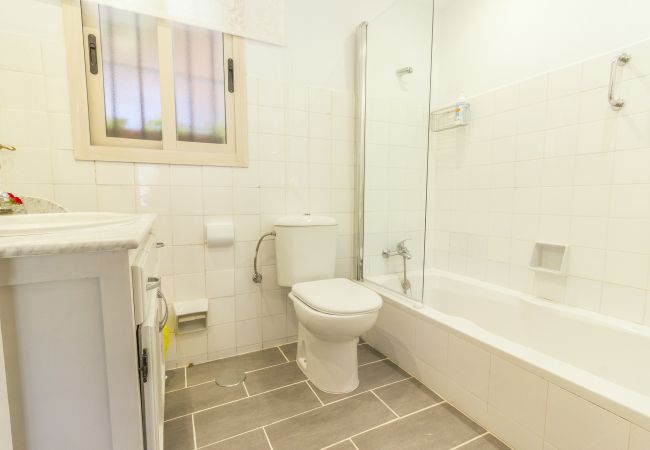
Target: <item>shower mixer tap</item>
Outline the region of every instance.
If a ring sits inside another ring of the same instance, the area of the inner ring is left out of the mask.
[[[411,239],[407,239],[400,241],[397,245],[395,250],[390,250],[386,249],[382,251],[382,255],[384,258],[388,258],[391,256],[401,256],[405,259],[411,259],[412,257],[410,251],[406,246],[406,241],[408,241]]]
[[[406,241],[411,239],[407,239],[400,241],[397,245],[396,250],[390,250],[386,249],[382,251],[382,256],[387,259],[392,256],[402,256],[403,275],[400,283],[404,294],[408,294],[408,292],[411,288],[411,284],[407,277],[407,272],[406,261],[411,259],[412,257],[410,250],[406,247]]]

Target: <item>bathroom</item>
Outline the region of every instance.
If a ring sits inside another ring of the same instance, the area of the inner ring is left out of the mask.
[[[649,3],[641,0],[246,0],[242,1],[0,0],[0,450],[389,449],[490,450],[650,450],[650,56]]]

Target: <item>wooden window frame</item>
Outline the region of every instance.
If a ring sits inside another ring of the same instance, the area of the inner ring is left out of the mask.
[[[234,93],[225,88],[226,127],[227,143],[223,144],[177,141],[172,41],[173,25],[162,19],[158,19],[158,34],[162,131],[162,141],[157,141],[110,137],[106,137],[106,128],[101,60],[101,38],[97,24],[87,18],[87,11],[83,11],[85,22],[82,18],[82,0],[64,0],[63,4],[74,152],[76,159],[107,161],[248,167],[247,125],[243,38],[224,33],[224,79],[227,80],[227,60],[232,57],[234,64]],[[91,76],[86,59],[87,51],[87,38],[89,33],[96,34],[99,73]]]

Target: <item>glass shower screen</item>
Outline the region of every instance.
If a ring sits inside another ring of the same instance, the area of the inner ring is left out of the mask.
[[[423,276],[425,252],[429,110],[431,82],[431,70],[433,1],[399,0],[378,16],[360,27],[359,99],[361,112],[359,208],[359,277],[377,283],[418,300],[422,298]]]

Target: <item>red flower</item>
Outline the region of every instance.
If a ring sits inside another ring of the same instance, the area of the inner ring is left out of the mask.
[[[22,205],[23,203],[23,201],[18,197],[13,194],[8,192],[9,193],[7,193],[9,197],[11,202],[15,204]]]

